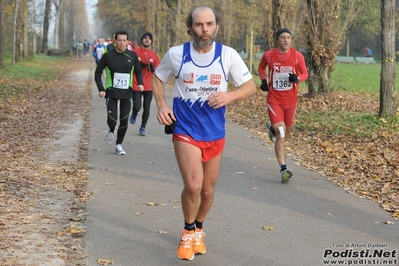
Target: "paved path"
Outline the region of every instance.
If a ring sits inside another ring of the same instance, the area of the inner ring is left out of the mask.
[[[147,130],[149,134],[145,138],[138,135],[141,117],[134,126],[130,125],[123,145],[128,155],[119,156],[114,153],[114,145],[109,145],[103,140],[107,130],[105,102],[97,96],[97,90],[93,81],[93,101],[91,119],[91,137],[89,149],[90,182],[86,190],[93,193],[93,198],[88,200],[85,243],[86,265],[95,266],[99,258],[113,260],[115,265],[131,266],[186,265],[230,266],[241,265],[298,266],[330,265],[322,262],[329,259],[342,260],[343,265],[379,265],[380,259],[371,257],[376,252],[384,251],[385,260],[391,261],[390,265],[398,265],[397,253],[399,246],[399,221],[394,219],[376,204],[368,200],[353,196],[316,173],[295,165],[293,161],[287,161],[294,174],[292,181],[287,184],[280,183],[277,165],[270,143],[266,144],[250,132],[231,123],[227,123],[227,139],[221,173],[217,186],[214,204],[204,224],[208,249],[206,255],[196,256],[192,262],[178,260],[175,254],[183,226],[182,213],[179,201],[182,183],[174,155],[171,137],[163,133],[163,128],[156,120],[156,107],[154,101]],[[322,257],[327,251],[333,253],[328,257]],[[343,257],[348,253],[358,258]],[[263,230],[266,225],[275,230]],[[156,203],[160,206],[149,206],[148,203]],[[352,246],[349,253],[344,246]],[[395,224],[384,224],[390,220]],[[168,92],[169,102],[172,95]],[[365,254],[367,258],[359,258]]]

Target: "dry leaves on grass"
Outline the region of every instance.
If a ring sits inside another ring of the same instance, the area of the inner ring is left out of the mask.
[[[334,93],[326,97],[308,98],[301,94],[298,106],[296,121],[309,125],[313,130],[300,129],[295,127],[291,138],[287,142],[287,151],[289,155],[304,167],[318,172],[350,193],[357,196],[366,198],[379,203],[384,210],[391,212],[394,218],[399,218],[399,130],[393,131],[376,130],[375,134],[367,135],[360,134],[361,128],[354,129],[352,124],[348,124],[346,128],[338,128],[343,134],[333,134],[332,130],[324,130],[319,124],[312,124],[312,121],[304,121],[306,112],[323,112],[329,110],[338,113],[354,113],[359,112],[372,115],[378,113],[379,101],[375,96],[362,94]],[[268,120],[266,109],[266,93],[259,91],[252,97],[229,106],[227,116],[229,120],[247,128],[261,139],[271,144],[268,139],[265,124]]]
[[[41,265],[59,265],[61,260],[67,265],[76,265],[73,261],[83,256],[79,243],[81,240],[80,236],[83,230],[80,223],[83,215],[83,204],[88,196],[84,189],[88,175],[86,162],[87,140],[88,134],[82,130],[80,143],[76,143],[78,152],[72,160],[59,161],[51,154],[58,148],[47,145],[57,139],[57,131],[62,128],[63,123],[71,123],[80,116],[88,122],[90,109],[91,91],[88,87],[67,78],[76,65],[93,62],[74,61],[64,65],[60,76],[55,80],[49,83],[33,81],[17,82],[21,88],[29,88],[24,95],[10,94],[8,98],[1,102],[2,115],[0,137],[0,149],[3,157],[0,163],[0,210],[2,214],[0,225],[0,265],[28,265],[30,260]],[[2,86],[9,86],[6,82]]]

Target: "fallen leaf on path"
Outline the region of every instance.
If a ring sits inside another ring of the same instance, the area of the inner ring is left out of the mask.
[[[99,265],[109,265],[114,264],[114,260],[104,259],[98,259],[97,262]]]
[[[153,203],[155,202],[147,202],[147,205],[152,206],[166,206],[166,204],[159,202]]]
[[[273,226],[263,226],[263,229],[266,231],[270,231],[275,230],[275,227]]]
[[[76,234],[80,233],[80,230],[76,228],[71,228],[70,231],[71,234]]]

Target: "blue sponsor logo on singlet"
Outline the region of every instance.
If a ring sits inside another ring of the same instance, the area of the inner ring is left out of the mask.
[[[196,82],[204,82],[208,81],[208,75],[203,75],[199,76],[196,80]]]

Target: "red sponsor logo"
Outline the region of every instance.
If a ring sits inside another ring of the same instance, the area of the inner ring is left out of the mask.
[[[210,84],[213,85],[219,85],[221,84],[222,74],[211,74],[210,77]]]
[[[194,83],[194,73],[184,73],[183,72],[182,77],[184,83],[188,83],[190,84]]]

